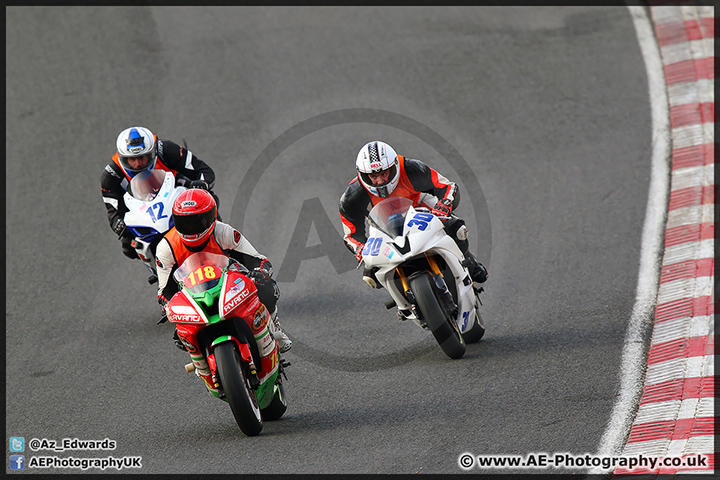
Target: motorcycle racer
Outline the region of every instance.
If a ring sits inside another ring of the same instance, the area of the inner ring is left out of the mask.
[[[372,207],[383,199],[389,197],[404,197],[412,200],[415,207],[422,206],[431,209],[432,213],[440,217],[450,217],[444,223],[446,232],[452,237],[462,252],[465,259],[463,263],[467,266],[474,281],[482,284],[488,279],[488,271],[469,250],[468,230],[464,221],[453,213],[460,203],[460,193],[457,185],[421,161],[398,155],[390,145],[381,141],[370,141],[361,148],[356,159],[357,176],[349,183],[339,202],[339,210],[344,232],[343,239],[347,248],[354,254],[359,263],[362,259],[362,252],[367,238],[365,234],[365,220]],[[379,288],[372,270],[366,268],[363,273],[364,279],[371,287]]]
[[[287,352],[292,347],[292,342],[282,329],[277,318],[277,300],[279,296],[279,290],[276,283],[272,278],[273,268],[269,260],[255,249],[245,236],[231,226],[217,219],[217,208],[214,198],[204,189],[190,189],[181,193],[176,199],[173,205],[172,213],[175,226],[167,232],[156,248],[158,280],[158,301],[163,307],[178,290],[177,282],[170,281],[172,274],[191,255],[200,251],[219,254],[231,257],[251,270],[247,275],[256,285],[259,299],[270,313],[272,321],[270,325],[272,336],[277,342],[281,353]],[[209,371],[196,370],[197,374],[204,379],[211,389],[213,384]],[[174,339],[178,348],[187,349],[175,330]]]
[[[218,203],[217,196],[212,192],[215,176],[213,169],[187,149],[169,140],[160,139],[145,127],[133,126],[122,131],[118,136],[116,142],[116,151],[110,163],[105,166],[100,178],[102,198],[106,207],[110,227],[120,237],[122,253],[130,259],[139,258],[131,244],[133,237],[126,228],[123,218],[128,209],[124,202],[123,196],[132,178],[139,173],[148,170],[157,169],[173,172],[178,184],[191,188],[204,188],[209,191]]]

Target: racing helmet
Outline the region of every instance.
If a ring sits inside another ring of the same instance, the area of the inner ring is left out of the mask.
[[[143,171],[153,169],[157,160],[157,144],[154,136],[150,130],[144,127],[137,126],[124,129],[117,137],[116,146],[121,166],[131,177]],[[132,168],[127,160],[140,158],[148,155],[149,159],[146,165],[140,168]]]
[[[207,241],[213,233],[217,216],[217,205],[212,195],[204,189],[189,189],[182,192],[173,202],[172,214],[174,225],[183,243],[189,247],[199,247]]]
[[[367,190],[373,195],[383,198],[389,196],[394,190],[398,184],[400,173],[398,156],[394,149],[386,143],[379,141],[371,141],[364,145],[360,150],[357,156],[356,163],[356,167],[359,179]],[[389,169],[389,174],[388,181],[382,185],[377,186],[373,184],[368,174],[373,173],[379,173]]]

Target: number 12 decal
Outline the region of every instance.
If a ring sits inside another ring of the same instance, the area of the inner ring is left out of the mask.
[[[164,209],[164,205],[161,203],[156,203],[151,206],[147,211],[151,218],[154,223],[161,219],[168,218],[168,215],[164,214],[163,213]],[[153,209],[157,209],[158,213],[157,218],[153,211]]]
[[[417,226],[419,230],[423,231],[427,228],[428,224],[432,219],[435,215],[428,213],[416,213],[412,219],[407,223],[408,227]]]

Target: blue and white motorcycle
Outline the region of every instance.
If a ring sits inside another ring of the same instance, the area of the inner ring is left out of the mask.
[[[462,358],[466,350],[466,343],[478,342],[485,333],[484,323],[478,310],[480,288],[476,288],[468,270],[463,264],[464,256],[455,242],[445,231],[441,220],[424,207],[413,207],[411,199],[399,197],[389,197],[376,204],[368,215],[368,238],[362,251],[363,261],[366,267],[371,268],[377,281],[388,291],[392,299],[385,303],[387,308],[398,307],[398,315],[402,320],[411,319],[422,328],[430,330],[445,354],[452,359]],[[376,286],[373,278],[365,275],[364,280],[372,287]]]
[[[157,283],[157,275],[155,251],[157,245],[167,231],[173,227],[172,210],[173,203],[176,197],[187,188],[183,186],[176,186],[176,179],[172,172],[156,169],[140,172],[132,179],[124,196],[124,200],[128,210],[123,217],[126,227],[132,234],[134,238],[131,244],[151,274],[148,279],[149,284]]]

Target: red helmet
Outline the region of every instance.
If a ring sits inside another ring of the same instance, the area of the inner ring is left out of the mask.
[[[217,213],[217,208],[215,200],[208,191],[201,189],[188,189],[180,194],[174,202],[172,210],[174,225],[184,244],[190,247],[196,247],[201,245],[208,240],[214,230]]]

